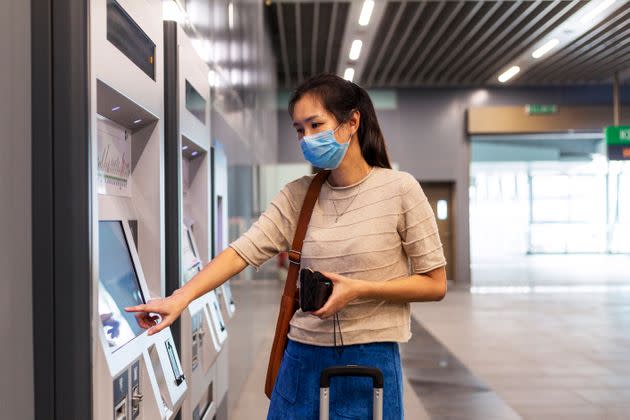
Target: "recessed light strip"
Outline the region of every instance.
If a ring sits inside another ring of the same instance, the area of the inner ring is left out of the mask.
[[[352,81],[354,76],[355,71],[353,68],[349,67],[348,69],[347,67],[344,73],[344,79],[349,80],[347,81]]]
[[[544,44],[533,52],[532,55],[533,58],[538,59],[545,55],[546,54],[560,43],[560,40],[557,38],[553,38]]]
[[[350,60],[357,60],[359,57],[361,52],[362,46],[362,41],[360,40],[354,40],[352,43],[349,55]]]
[[[367,26],[369,23],[372,13],[374,6],[374,1],[372,0],[365,0],[361,12],[359,19],[359,25],[363,26]]]
[[[609,8],[613,4],[614,4],[616,0],[603,0],[600,4],[593,9],[581,18],[580,22],[583,24],[587,24],[591,22],[595,18],[602,13],[605,9]]]
[[[520,72],[520,67],[518,66],[513,66],[500,75],[498,77],[499,82],[504,83],[511,79],[513,77]]]

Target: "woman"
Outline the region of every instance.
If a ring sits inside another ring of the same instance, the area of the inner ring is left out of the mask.
[[[390,420],[403,418],[401,365],[398,344],[410,338],[410,302],[442,300],[446,292],[445,260],[433,212],[418,182],[408,173],[392,170],[384,141],[372,103],[366,91],[355,84],[329,73],[306,80],[292,95],[289,109],[305,159],[318,168],[332,169],[330,175],[322,188],[313,212],[302,250],[302,265],[321,272],[333,281],[333,294],[322,308],[312,313],[297,311],[291,322],[289,340],[271,399],[268,419],[311,419],[318,417],[319,375],[324,368],[331,365],[358,364],[379,367],[384,373],[384,417]],[[249,265],[257,267],[281,251],[289,250],[296,227],[300,209],[313,174],[287,184],[253,226],[211,262],[194,278],[171,296],[128,309],[145,313],[160,313],[163,321],[156,325],[147,317],[150,335],[171,324],[191,301],[217,287]],[[366,378],[333,378],[331,389],[331,418],[369,418],[371,414],[371,382]],[[341,332],[334,333],[333,314],[338,316]]]

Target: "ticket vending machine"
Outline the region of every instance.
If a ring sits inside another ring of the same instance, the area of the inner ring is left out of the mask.
[[[229,242],[228,201],[228,163],[226,154],[222,145],[218,140],[213,141],[213,162],[212,166],[213,178],[213,216],[215,223],[215,243],[214,247],[216,256],[226,248]],[[234,315],[236,306],[232,294],[229,280],[217,289],[217,295],[224,319],[228,322]]]
[[[167,125],[166,144],[168,159],[166,180],[169,190],[166,222],[179,230],[180,245],[177,253],[167,252],[168,258],[178,258],[179,276],[177,287],[181,287],[198,273],[212,259],[212,174],[210,124],[210,86],[208,80],[209,69],[206,63],[200,58],[183,28],[176,21],[164,21],[164,42],[167,53],[165,57],[165,97]],[[188,381],[189,392],[182,406],[181,418],[186,420],[223,419],[227,417],[227,345],[228,331],[214,290],[193,301],[180,317],[179,342],[184,372]],[[176,154],[177,162],[169,161]]]
[[[140,317],[123,310],[128,306],[144,303],[153,298],[165,295],[165,277],[163,131],[163,73],[161,68],[163,35],[161,0],[90,0],[90,127],[93,218],[92,323],[93,415],[96,420],[136,420],[172,419],[177,415],[188,391],[187,379],[170,328],[148,337]]]

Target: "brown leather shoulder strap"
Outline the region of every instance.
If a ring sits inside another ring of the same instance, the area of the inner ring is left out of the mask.
[[[297,277],[301,259],[301,252],[303,243],[314,206],[317,200],[323,184],[330,174],[330,170],[323,170],[316,174],[311,183],[304,199],[291,249],[289,252],[289,271],[283,294],[287,296],[294,297],[297,286]]]

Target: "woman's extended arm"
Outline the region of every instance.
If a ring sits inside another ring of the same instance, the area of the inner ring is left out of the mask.
[[[216,257],[187,283],[168,297],[150,300],[147,304],[126,308],[127,312],[138,312],[139,321],[145,328],[149,327],[148,335],[154,334],[169,326],[178,318],[181,313],[192,301],[216,288],[235,275],[239,273],[249,264],[231,248],[228,247]],[[150,313],[161,314],[162,320],[159,324],[155,325],[155,318],[149,317]]]
[[[326,318],[333,315],[354,299],[361,298],[384,300],[394,302],[412,302],[439,301],[445,296],[447,289],[446,273],[443,266],[423,274],[415,274],[388,281],[376,282],[353,279],[333,273],[321,272],[333,281],[333,293],[324,306],[312,314],[322,318]]]

